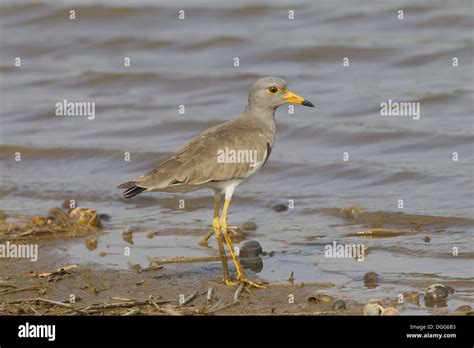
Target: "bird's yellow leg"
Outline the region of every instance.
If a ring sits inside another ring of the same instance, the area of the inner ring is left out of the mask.
[[[215,234],[219,252],[221,260],[224,276],[223,281],[228,285],[234,285],[234,283],[230,280],[227,262],[227,257],[225,253],[220,227],[219,216],[218,217],[220,199],[218,194],[216,194],[214,200],[214,215],[213,219],[212,224],[213,233]],[[207,244],[207,239],[206,242]]]
[[[214,203],[213,222],[212,229],[200,240],[199,245],[204,246],[208,246],[208,241],[212,236],[215,232],[214,222],[217,218],[217,223],[216,225],[219,230],[219,204],[220,200],[219,195],[217,192],[214,197]]]
[[[220,224],[220,228],[230,252],[236,268],[237,272],[237,278],[239,282],[244,283],[257,288],[265,288],[261,285],[247,279],[241,266],[238,258],[235,252],[233,243],[227,231],[227,223],[226,223],[228,211],[230,204],[230,200],[226,199],[224,203]]]

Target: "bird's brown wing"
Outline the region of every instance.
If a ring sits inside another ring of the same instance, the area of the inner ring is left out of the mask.
[[[266,133],[261,129],[250,126],[240,117],[209,129],[195,137],[170,158],[148,173],[134,180],[133,185],[150,190],[162,190],[174,185],[184,184],[189,185],[200,185],[209,182],[222,181],[234,179],[245,179],[251,174],[255,164],[249,163],[220,163],[218,159],[222,159],[222,151],[240,150],[255,151],[247,158],[254,158],[256,162],[265,161],[273,142],[273,135]]]

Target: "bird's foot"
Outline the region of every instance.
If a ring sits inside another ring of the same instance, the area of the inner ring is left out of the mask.
[[[205,238],[199,241],[199,245],[203,247],[209,247],[208,242]]]
[[[260,289],[264,289],[267,287],[263,286],[265,285],[259,284],[250,280],[243,276],[240,276],[238,279],[239,283],[242,283],[251,287],[259,288]]]
[[[237,285],[236,284],[236,283],[227,278],[224,278],[223,281],[226,285],[231,286]]]
[[[211,238],[215,231],[211,230],[199,241],[199,245],[205,247],[209,247],[208,242],[210,238]]]

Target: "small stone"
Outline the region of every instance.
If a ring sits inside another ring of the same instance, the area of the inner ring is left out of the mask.
[[[93,251],[93,250],[97,249],[98,241],[96,237],[88,237],[85,242],[86,246],[89,251]]]
[[[109,214],[102,213],[100,214],[99,215],[100,220],[105,221],[110,221],[111,217]]]
[[[129,244],[133,245],[134,244],[133,239],[133,232],[129,229],[127,228],[122,234],[122,239]]]
[[[262,248],[259,242],[252,240],[251,240],[244,242],[239,251],[239,256],[241,259],[258,258],[262,253]]]
[[[425,302],[442,302],[446,301],[449,295],[449,290],[442,284],[431,284],[426,291],[424,299],[425,299]]]
[[[382,316],[396,316],[400,315],[399,311],[394,308],[390,307],[382,310]]]
[[[277,212],[283,212],[288,210],[288,207],[286,205],[282,204],[277,204],[272,207],[273,210]]]
[[[450,292],[448,288],[441,284],[432,284],[426,291],[424,297],[424,302],[426,307],[433,308],[440,308],[447,307],[447,300]]]
[[[294,284],[294,279],[295,281],[294,276],[294,272],[293,270],[290,274],[290,275],[287,280],[290,284]]]
[[[44,217],[36,216],[34,217],[33,217],[30,224],[32,225],[30,226],[41,226],[46,224],[46,218]]]
[[[132,270],[140,271],[142,268],[140,264],[135,264],[129,261],[128,263],[129,269],[134,269]]]
[[[383,311],[383,308],[380,304],[376,303],[369,303],[364,306],[363,312],[365,316],[379,316],[381,315]]]
[[[359,216],[364,210],[363,208],[355,205],[351,206],[349,206],[341,208],[340,210],[340,214],[341,214],[343,219],[352,220],[357,219]]]
[[[364,276],[364,285],[369,289],[373,289],[377,287],[378,285],[378,276],[375,272],[369,271],[371,272],[367,272]]]
[[[241,227],[242,230],[249,231],[255,231],[257,229],[257,225],[253,222],[252,221],[248,221],[244,223],[243,223]]]
[[[346,309],[346,305],[345,301],[341,300],[336,300],[333,304],[333,310],[342,310]]]
[[[95,227],[100,227],[100,220],[97,211],[91,209],[83,208],[75,208],[70,211],[69,210],[68,216],[72,219],[79,225]]]
[[[364,276],[364,282],[376,282],[378,278],[378,276],[375,272],[369,271],[371,272],[367,272]]]
[[[468,312],[472,311],[472,310],[471,306],[467,305],[462,305],[455,309],[457,310],[454,311],[459,312]]]
[[[419,306],[420,294],[416,292],[403,292],[402,295],[403,295],[403,299],[409,302],[411,302]]]
[[[316,294],[308,298],[308,300],[310,303],[319,304],[325,303],[329,303],[333,301],[333,299],[331,296],[323,294]]]

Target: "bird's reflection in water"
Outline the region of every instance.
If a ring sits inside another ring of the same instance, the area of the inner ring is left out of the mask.
[[[247,258],[240,258],[240,262],[242,266],[244,269],[254,271],[252,272],[258,273],[262,271],[263,269],[263,261],[261,257],[259,256],[255,256],[257,257]]]
[[[262,247],[259,242],[253,240],[249,240],[244,242],[240,249],[239,258],[240,258],[240,262],[244,269],[254,271],[252,272],[258,273],[263,270],[263,262],[260,256],[263,254]]]

